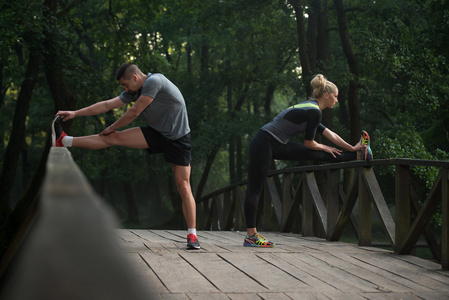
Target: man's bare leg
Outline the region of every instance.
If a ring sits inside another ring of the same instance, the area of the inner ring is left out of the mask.
[[[102,149],[112,146],[123,146],[131,148],[136,148],[143,149],[148,148],[148,145],[143,134],[141,129],[137,127],[126,129],[126,130],[114,132],[108,135],[94,135],[78,137],[73,137],[72,147],[78,147],[82,148],[95,150]]]

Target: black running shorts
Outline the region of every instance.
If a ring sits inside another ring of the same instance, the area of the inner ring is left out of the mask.
[[[152,128],[148,126],[144,127],[140,127],[148,145],[147,151],[152,154],[157,153],[163,153],[166,162],[177,165],[185,166],[189,166],[191,161],[191,137],[190,133],[178,139],[173,141],[168,139],[160,133]]]

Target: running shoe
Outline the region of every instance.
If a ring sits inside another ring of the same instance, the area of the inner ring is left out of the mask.
[[[57,115],[53,121],[52,124],[52,146],[57,147],[64,147],[63,143],[62,142],[63,137],[67,135],[62,128],[60,124],[61,116],[62,115]]]
[[[263,247],[270,248],[274,246],[275,246],[275,244],[269,241],[261,235],[258,233],[251,237],[246,236],[244,240],[243,246],[248,247]]]
[[[187,248],[190,249],[200,249],[200,245],[196,235],[192,233],[191,233],[187,235]]]
[[[361,156],[362,156],[364,160],[371,160],[373,159],[373,155],[372,151],[370,147],[370,138],[367,132],[363,130],[362,133],[361,138],[362,142],[361,143],[362,145],[366,145],[366,148],[361,150]]]

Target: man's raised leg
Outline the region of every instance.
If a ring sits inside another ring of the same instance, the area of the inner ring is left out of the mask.
[[[144,149],[149,147],[147,143],[140,127],[134,127],[126,130],[114,132],[108,135],[96,135],[77,137],[73,137],[72,147],[78,147],[82,148],[95,150],[102,149],[112,146],[122,146],[130,148],[135,148]]]

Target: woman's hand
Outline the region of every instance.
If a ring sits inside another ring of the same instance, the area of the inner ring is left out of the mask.
[[[323,151],[330,153],[335,159],[336,157],[336,155],[341,155],[342,151],[342,150],[329,146],[325,145],[323,145],[324,147]]]
[[[358,151],[359,150],[364,149],[368,146],[367,145],[363,145],[361,144],[362,142],[362,140],[360,140],[354,147],[353,145],[353,149],[352,152]]]

